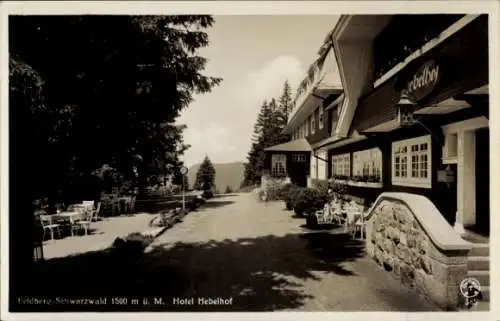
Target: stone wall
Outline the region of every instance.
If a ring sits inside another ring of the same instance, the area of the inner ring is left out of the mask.
[[[366,223],[366,231],[367,235],[366,246],[367,253],[380,265],[399,279],[402,283],[415,289],[444,310],[456,310],[463,301],[459,291],[459,284],[467,275],[467,256],[472,244],[463,240],[454,233],[453,229],[445,220],[441,214],[427,198],[419,195],[403,193],[382,193],[370,209]]]

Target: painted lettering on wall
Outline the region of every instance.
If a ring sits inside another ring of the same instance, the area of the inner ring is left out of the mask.
[[[434,89],[438,82],[440,77],[440,71],[439,67],[434,60],[431,60],[422,65],[415,73],[408,83],[406,90],[406,92],[409,98],[414,101],[419,101],[430,93]]]

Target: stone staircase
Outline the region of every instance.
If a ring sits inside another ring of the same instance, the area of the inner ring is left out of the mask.
[[[467,265],[468,269],[468,276],[476,279],[480,282],[482,295],[483,296],[481,301],[479,301],[478,305],[470,309],[473,311],[489,311],[490,291],[490,266],[489,243],[480,243],[472,242],[473,246],[469,254]]]

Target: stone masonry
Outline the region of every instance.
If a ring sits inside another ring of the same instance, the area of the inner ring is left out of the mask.
[[[420,223],[418,218],[414,213],[419,208],[412,208],[403,198],[384,197],[384,194],[406,194],[400,193],[383,193],[377,200],[371,209],[367,223],[367,237],[366,246],[367,252],[378,264],[391,273],[404,284],[416,289],[423,295],[444,310],[456,310],[462,302],[459,287],[460,281],[467,277],[467,262],[468,248],[466,242],[457,247],[457,240],[451,235],[446,235],[453,229],[443,231],[435,230],[440,228],[427,222],[426,226]],[[431,236],[439,235],[444,232],[445,237],[440,240],[433,240]],[[436,209],[437,213],[420,213],[420,216],[431,217],[431,215],[441,215]],[[447,241],[454,244],[446,246]]]

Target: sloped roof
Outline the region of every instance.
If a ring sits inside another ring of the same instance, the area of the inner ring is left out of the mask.
[[[295,152],[310,151],[312,150],[311,146],[305,138],[299,138],[301,139],[294,140],[286,143],[280,144],[266,148],[265,151],[282,151],[280,152],[290,151]]]

